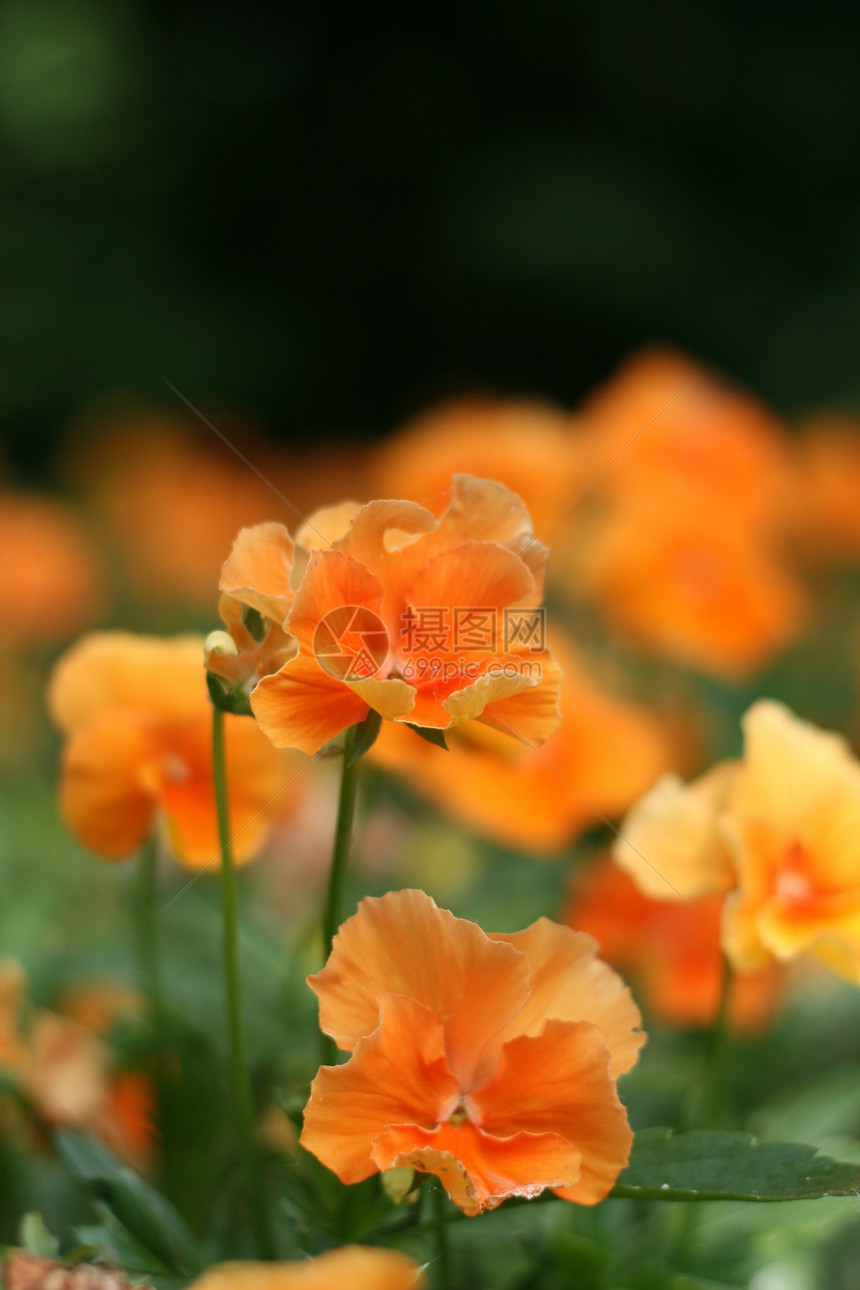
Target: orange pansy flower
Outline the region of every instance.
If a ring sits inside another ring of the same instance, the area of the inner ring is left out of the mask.
[[[320,1025],[351,1058],[343,1065],[322,1067],[312,1085],[301,1142],[346,1183],[358,1182],[378,1171],[405,1166],[436,1174],[457,1206],[472,1216],[514,1195],[533,1196],[548,1187],[565,1199],[591,1205],[606,1196],[628,1157],[632,1136],[616,1090],[617,1077],[632,1067],[643,1042],[638,1011],[620,977],[595,957],[595,941],[544,919],[519,933],[486,935],[475,923],[452,916],[421,891],[407,890],[361,901],[358,912],[341,927],[326,967],[308,981],[320,999]]]
[[[724,965],[720,941],[722,898],[718,895],[706,896],[691,902],[645,897],[631,878],[606,857],[578,876],[563,918],[566,923],[592,935],[599,943],[601,956],[640,985],[644,1001],[653,1016],[671,1026],[709,1027],[715,1020],[720,1003]],[[781,982],[780,970],[773,964],[756,971],[736,974],[730,998],[730,1024],[740,1032],[753,1032],[766,1025],[773,1013]]]
[[[740,522],[732,509],[673,508],[659,491],[607,513],[590,531],[585,559],[576,579],[579,593],[596,600],[635,643],[703,672],[733,681],[755,672],[797,635],[806,620],[809,600],[803,588],[755,529]]]
[[[48,703],[55,722],[68,738],[63,754],[60,799],[63,817],[83,843],[105,858],[125,858],[137,849],[161,820],[177,857],[192,868],[208,864],[220,852],[212,773],[212,710],[206,690],[202,637],[157,638],[115,632],[94,634],[82,639],[58,663],[49,682]],[[261,846],[274,813],[284,807],[282,791],[290,779],[290,762],[276,752],[251,720],[226,715],[225,738],[229,771],[230,813],[237,859],[246,860]]]
[[[794,532],[797,558],[805,562],[857,562],[860,558],[860,508],[857,501],[860,490],[860,419],[835,415],[815,417],[801,427],[801,432],[793,442],[794,488],[790,510],[790,521]]]
[[[275,674],[263,677],[250,697],[254,714],[274,744],[312,754],[374,710],[383,717],[442,730],[474,718],[538,744],[558,726],[559,669],[550,652],[509,638],[502,611],[540,603],[547,549],[533,540],[530,519],[521,501],[500,484],[457,475],[451,502],[440,518],[409,501],[381,501],[330,508],[312,517],[298,538],[311,555],[285,625],[298,644],[298,653]]]
[[[396,1251],[371,1247],[345,1246],[302,1261],[266,1263],[248,1261],[219,1264],[209,1269],[191,1283],[188,1290],[419,1290],[424,1284],[424,1275],[419,1265],[406,1255]]]
[[[723,946],[737,970],[748,971],[806,953],[818,958],[850,981],[860,984],[860,767],[842,736],[822,731],[796,717],[781,704],[764,700],[753,705],[744,718],[745,747],[740,763],[723,763],[687,788],[667,776],[628,814],[614,848],[615,857],[645,891],[653,895],[663,875],[663,898],[726,894],[722,930]]]
[[[0,494],[0,542],[4,555],[0,567],[0,618],[3,624],[3,645],[8,648],[35,642],[62,640],[92,622],[97,612],[100,598],[100,569],[96,552],[74,511],[57,500],[21,494]]]
[[[672,352],[650,351],[636,356],[584,405],[580,439],[592,469],[586,494],[570,512],[568,531],[555,569],[565,572],[568,591],[593,601],[640,646],[707,673],[733,680],[755,671],[799,633],[807,611],[807,596],[784,559],[790,479],[786,438],[778,421],[752,397],[727,386],[704,368]]]
[[[550,855],[570,843],[580,832],[599,823],[601,815],[619,815],[670,763],[671,755],[667,737],[655,717],[643,707],[611,693],[589,674],[585,662],[558,632],[552,634],[553,652],[563,670],[560,697],[562,726],[536,751],[486,726],[461,726],[450,733],[447,752],[413,736],[395,723],[386,724],[369,755],[472,828],[507,846]]]

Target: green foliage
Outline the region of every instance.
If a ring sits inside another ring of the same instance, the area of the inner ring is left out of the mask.
[[[751,1201],[785,1201],[857,1194],[860,1189],[860,1165],[840,1163],[818,1153],[814,1147],[789,1143],[762,1142],[746,1133],[693,1131],[679,1134],[670,1129],[647,1129],[636,1135],[630,1161],[612,1191],[614,1197],[674,1201],[736,1200]]]

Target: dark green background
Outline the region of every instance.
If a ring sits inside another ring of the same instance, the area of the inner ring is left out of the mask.
[[[134,0],[7,0],[0,12],[0,417],[19,467],[33,470],[79,406],[117,392],[179,407],[157,378],[161,371],[196,403],[247,409],[283,439],[299,443],[308,431],[380,432],[434,397],[474,386],[547,395],[572,405],[633,347],[650,341],[672,341],[718,363],[790,413],[857,394],[860,319],[859,10],[847,4],[765,6],[704,0],[476,1],[447,21],[436,6],[334,6],[297,0],[283,7],[244,2],[143,4]]]

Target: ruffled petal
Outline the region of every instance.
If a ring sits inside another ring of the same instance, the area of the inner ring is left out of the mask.
[[[504,672],[508,668],[519,668],[531,683],[512,689],[507,695],[500,691],[489,700],[478,718],[481,722],[520,740],[532,748],[538,747],[554,734],[561,724],[560,698],[562,679],[561,667],[548,649],[538,652],[504,656],[498,661]]]
[[[378,1027],[357,1042],[351,1059],[345,1065],[321,1067],[311,1086],[311,1095],[305,1111],[301,1143],[346,1183],[355,1183],[369,1176],[379,1167],[372,1154],[372,1141],[392,1124],[432,1127],[457,1105],[458,1086],[445,1057],[445,1036],[442,1022],[427,1007],[410,998],[389,994],[377,1000]]]
[[[311,553],[306,571],[294,600],[288,623],[289,632],[299,641],[302,652],[310,656],[320,647],[320,624],[331,614],[353,607],[362,607],[378,620],[382,609],[382,589],[378,580],[368,568],[355,559],[346,557],[336,548],[328,550],[318,550]],[[388,641],[380,652],[383,661],[387,653]],[[374,653],[378,647],[374,641]]]
[[[147,787],[141,768],[156,765],[163,751],[154,722],[144,713],[115,710],[97,714],[70,737],[63,754],[60,793],[60,810],[65,821],[78,838],[94,852],[108,859],[124,858],[134,853],[152,830],[158,804],[155,789]]]
[[[222,569],[219,585],[220,590],[259,612],[264,617],[282,625],[288,614],[293,597],[291,577],[295,553],[294,544],[285,526],[275,522],[266,522],[241,530]]]
[[[614,1080],[609,1072],[609,1055],[602,1030],[589,1022],[548,1021],[539,1036],[518,1036],[504,1046],[496,1076],[470,1098],[485,1132],[498,1137],[523,1132],[557,1134],[582,1150],[581,1176],[574,1184],[555,1188],[562,1198],[591,1205],[605,1198],[628,1159],[632,1138],[625,1109],[619,1101]]]
[[[506,1137],[493,1136],[467,1120],[458,1126],[446,1122],[433,1132],[413,1125],[393,1125],[373,1141],[373,1157],[381,1169],[408,1167],[435,1174],[440,1180],[454,1203],[469,1216],[494,1208],[511,1196],[534,1197],[547,1187],[575,1185],[580,1176],[582,1152],[557,1133],[518,1132]]]
[[[491,934],[491,939],[507,942],[527,955],[529,965],[530,994],[522,1009],[494,1040],[493,1052],[519,1035],[537,1036],[547,1020],[586,1021],[598,1026],[603,1033],[610,1056],[609,1071],[616,1078],[632,1068],[647,1037],[640,1029],[641,1015],[628,989],[615,971],[597,957],[598,943],[589,935],[541,918],[525,930],[510,934]]]
[[[325,969],[307,980],[320,999],[320,1027],[348,1052],[378,1025],[378,999],[386,993],[401,994],[421,1002],[443,1021],[449,1063],[463,1090],[471,1087],[483,1049],[522,1007],[528,993],[528,960],[516,948],[488,938],[478,925],[441,909],[421,890],[405,890],[361,901],[358,912],[341,926]]]
[[[367,715],[368,703],[353,687],[328,675],[315,659],[301,655],[292,659],[277,673],[262,678],[250,696],[252,710],[263,731],[277,748],[293,747],[311,756]]]
[[[188,1290],[331,1290],[335,1287],[344,1290],[419,1290],[424,1284],[424,1276],[418,1265],[405,1254],[389,1249],[353,1246],[344,1246],[301,1261],[265,1263],[255,1262],[229,1262],[213,1266],[191,1283]]]
[[[721,826],[722,813],[738,773],[738,763],[723,762],[689,785],[684,785],[676,774],[664,774],[623,819],[613,850],[613,858],[633,879],[644,895],[658,900],[692,899],[728,891],[736,884],[736,874],[728,844]]]
[[[191,634],[169,638],[142,636],[124,632],[101,632],[83,636],[58,662],[49,681],[47,700],[52,719],[63,732],[69,733],[98,713],[110,708],[135,708],[175,720],[193,716],[207,698],[203,665],[203,637]]]
[[[307,519],[299,530],[296,540],[298,546],[307,552],[328,548],[346,535],[356,514],[361,508],[361,503],[349,500],[338,504],[319,508]]]

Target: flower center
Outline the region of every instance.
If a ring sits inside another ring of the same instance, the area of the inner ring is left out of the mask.
[[[448,1123],[455,1127],[461,1126],[464,1122],[468,1120],[468,1112],[461,1102],[448,1119]]]

